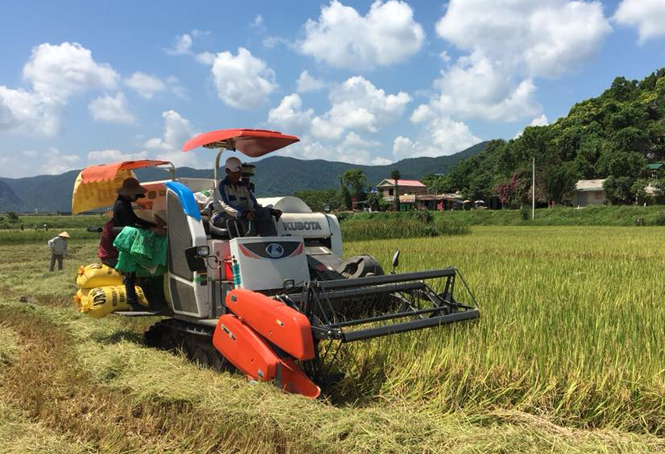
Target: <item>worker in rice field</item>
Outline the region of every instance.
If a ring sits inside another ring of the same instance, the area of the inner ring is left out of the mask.
[[[225,167],[226,178],[220,181],[218,185],[218,197],[212,199],[215,212],[212,218],[213,223],[217,226],[225,228],[227,219],[234,219],[239,221],[243,230],[242,234],[249,235],[272,236],[276,235],[275,225],[272,220],[273,216],[278,220],[282,213],[280,210],[263,207],[257,202],[246,182],[242,181],[242,162],[236,157],[230,157],[226,160]]]
[[[51,251],[50,271],[53,272],[56,260],[58,264],[58,270],[63,270],[63,259],[67,254],[67,241],[70,237],[66,231],[63,231],[55,237],[48,241],[47,243]]]
[[[122,187],[116,190],[118,195],[113,208],[113,227],[132,227],[151,230],[160,236],[165,234],[164,227],[145,220],[138,217],[134,211],[131,203],[136,201],[140,198],[144,197],[147,190],[134,178],[128,178],[123,181]],[[126,291],[128,304],[134,310],[146,310],[138,302],[135,286],[136,284],[136,272],[123,273],[123,281]]]

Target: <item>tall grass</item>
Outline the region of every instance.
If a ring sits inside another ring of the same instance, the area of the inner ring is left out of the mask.
[[[0,230],[0,245],[9,244],[45,243],[56,236],[62,230],[54,229],[49,231],[41,230]],[[99,233],[92,233],[80,228],[70,228],[67,231],[71,238],[68,240],[69,244],[74,244],[80,240],[99,239]]]
[[[19,215],[19,222],[11,223],[5,214],[0,214],[0,230],[5,229],[20,229],[21,224],[27,230],[43,230],[45,224],[51,229],[87,228],[89,226],[101,226],[109,219],[104,214],[88,215]]]
[[[416,217],[416,215],[398,216],[392,218],[384,217],[351,219],[341,223],[342,234],[344,241],[364,241],[380,239],[417,238],[424,237],[434,237],[442,235],[458,235],[470,233],[470,227],[452,219],[435,219],[432,215]]]
[[[665,230],[658,228],[543,228],[535,230],[516,228],[478,228],[469,236],[400,241],[402,271],[455,265],[464,274],[481,306],[480,322],[378,340],[369,351],[380,354],[379,367],[373,368],[376,359],[361,346],[353,346],[350,353],[353,364],[359,364],[346,386],[354,387],[350,380],[362,383],[387,398],[395,395],[443,410],[458,408],[473,412],[480,408],[508,408],[552,416],[561,423],[587,427],[615,426],[634,431],[665,434],[665,337],[662,330],[665,325],[665,286],[660,278],[665,265]],[[347,243],[346,254],[370,253],[386,263],[395,246],[390,241]],[[362,378],[374,375],[384,378],[369,383]]]
[[[482,210],[430,212],[435,219],[444,219],[466,225],[529,226],[630,226],[644,225],[648,226],[665,225],[665,206],[589,206],[581,209],[566,207],[558,207],[550,209],[536,209],[535,219],[531,220],[531,211],[528,209],[528,219],[523,219],[521,210]],[[383,213],[355,213],[342,215],[343,222],[352,221],[365,221],[371,219],[388,219],[409,217],[410,213],[406,212],[394,213],[387,212]]]

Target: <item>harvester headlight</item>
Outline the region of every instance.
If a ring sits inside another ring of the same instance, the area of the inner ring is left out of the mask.
[[[196,255],[199,257],[208,257],[210,254],[210,250],[209,246],[205,245],[207,246],[198,246],[196,251]]]
[[[293,279],[285,279],[283,282],[283,288],[285,289],[289,289],[294,287],[295,285],[295,280]]]

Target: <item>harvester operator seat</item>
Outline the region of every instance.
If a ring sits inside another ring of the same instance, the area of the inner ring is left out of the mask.
[[[213,239],[217,239],[228,240],[231,238],[228,229],[215,226],[208,216],[202,214],[201,219],[206,235],[208,235]]]
[[[206,235],[209,235],[211,238],[216,239],[228,240],[231,238],[229,234],[229,230],[226,228],[215,226],[211,219],[212,217],[212,204],[208,204],[205,208],[201,210],[201,219]]]

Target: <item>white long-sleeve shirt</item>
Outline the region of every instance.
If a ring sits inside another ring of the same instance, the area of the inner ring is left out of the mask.
[[[48,244],[53,254],[58,255],[67,255],[67,240],[57,235],[56,237],[48,241],[47,245]]]

